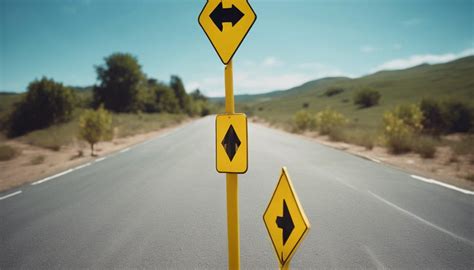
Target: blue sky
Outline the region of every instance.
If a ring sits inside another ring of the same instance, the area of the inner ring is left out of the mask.
[[[450,0],[442,1],[428,0],[344,0],[309,1],[287,0],[275,1],[249,0],[257,15],[257,21],[234,57],[235,93],[256,93],[287,88],[298,85],[306,81],[327,76],[360,76],[382,69],[400,69],[423,63],[439,63],[474,54],[474,2]],[[223,66],[197,21],[198,16],[206,1],[202,0],[176,0],[162,1],[140,0],[0,0],[0,91],[24,91],[29,82],[44,75],[69,85],[87,86],[96,83],[95,65],[103,64],[103,58],[114,52],[129,52],[137,57],[146,75],[168,82],[170,74],[178,74],[184,81],[189,92],[197,87],[210,96],[223,96]]]

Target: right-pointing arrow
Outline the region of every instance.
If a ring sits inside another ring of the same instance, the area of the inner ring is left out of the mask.
[[[292,232],[294,228],[294,225],[285,200],[283,200],[283,216],[278,216],[276,220],[276,223],[278,227],[282,229],[283,245],[285,245],[285,244]]]

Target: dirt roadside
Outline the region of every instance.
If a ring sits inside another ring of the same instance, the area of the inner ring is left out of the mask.
[[[4,144],[12,146],[21,151],[20,155],[12,160],[0,162],[0,192],[45,178],[49,176],[86,163],[145,141],[189,123],[194,120],[188,120],[174,126],[147,133],[117,139],[107,142],[100,142],[95,148],[95,157],[90,157],[90,148],[84,141],[77,141],[70,145],[62,147],[59,151],[54,151],[30,145],[14,140],[5,141]]]
[[[315,132],[306,132],[301,134],[293,134],[302,138],[314,141],[327,146],[332,147],[375,162],[392,166],[396,168],[401,169],[411,174],[453,185],[467,190],[474,191],[474,181],[470,181],[463,178],[467,175],[474,174],[474,164],[471,163],[471,159],[467,156],[458,156],[453,160],[454,155],[449,147],[437,147],[435,158],[429,159],[425,159],[414,153],[410,153],[399,155],[394,155],[388,152],[386,148],[376,146],[373,149],[369,150],[364,147],[341,142],[331,142],[327,136],[320,136]],[[259,119],[251,119],[252,122],[263,125],[267,127],[284,131]]]

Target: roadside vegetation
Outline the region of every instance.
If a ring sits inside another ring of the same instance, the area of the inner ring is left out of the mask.
[[[383,147],[390,153],[397,155],[408,153],[415,153],[425,159],[441,158],[437,161],[457,166],[467,162],[474,165],[474,76],[474,57],[470,56],[447,63],[432,65],[423,65],[406,70],[384,71],[354,79],[340,77],[328,78],[312,81],[291,89],[252,96],[236,97],[238,108],[258,120],[292,132],[307,133],[312,136],[324,135],[328,140],[358,145],[368,149]],[[458,172],[468,178],[469,172]]]
[[[0,100],[0,141],[15,139],[21,142],[59,152],[63,147],[82,140],[90,144],[93,155],[94,145],[104,140],[109,140],[153,131],[179,123],[191,117],[204,116],[214,112],[218,106],[209,102],[207,97],[198,89],[188,93],[181,78],[175,75],[171,76],[169,83],[150,77],[143,73],[137,58],[127,53],[114,53],[104,58],[104,62],[96,67],[98,84],[90,87],[69,87],[51,78],[44,77],[34,80],[28,85],[26,93],[19,94],[11,93],[1,93]],[[19,154],[6,145],[1,145],[0,150],[0,157],[2,161],[14,158]]]

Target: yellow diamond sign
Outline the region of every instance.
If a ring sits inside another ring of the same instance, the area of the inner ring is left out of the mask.
[[[256,15],[247,0],[208,0],[200,14],[198,21],[204,31],[224,64],[228,64],[231,59],[252,26],[256,19]]]
[[[216,118],[216,170],[221,173],[239,173],[241,174],[246,172],[248,167],[247,119],[245,114],[219,114]]]
[[[301,206],[285,167],[283,167],[279,181],[263,217],[265,224],[281,266],[284,266],[289,263],[297,248],[310,228],[309,222]]]

